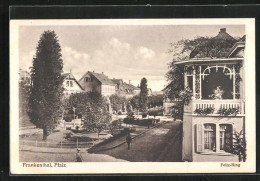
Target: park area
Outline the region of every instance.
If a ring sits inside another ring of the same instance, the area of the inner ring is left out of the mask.
[[[138,162],[171,161],[181,161],[181,121],[174,121],[162,121],[155,123],[149,127],[145,125],[133,125],[122,123],[121,131],[118,131],[115,135],[115,129],[112,135],[110,130],[103,130],[100,134],[87,132],[79,132],[72,130],[68,130],[64,129],[56,130],[48,136],[48,141],[42,141],[42,130],[34,128],[30,131],[26,130],[22,131],[25,133],[20,135],[20,161],[47,162],[45,161],[56,162],[74,162],[76,159],[77,148],[79,148],[84,162],[105,162],[112,161],[110,162],[125,161]],[[129,131],[132,138],[131,149],[127,151],[126,136]]]

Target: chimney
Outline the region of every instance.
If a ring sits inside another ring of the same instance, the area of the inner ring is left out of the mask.
[[[221,28],[220,31],[220,33],[226,33],[226,28]]]
[[[131,84],[131,80],[129,80],[129,84]]]
[[[104,74],[104,72],[101,73]]]
[[[96,70],[93,70],[93,74],[95,71]]]

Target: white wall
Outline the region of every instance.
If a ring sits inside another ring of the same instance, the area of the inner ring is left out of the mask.
[[[82,90],[78,84],[77,84],[75,80],[69,80],[65,79],[63,83],[63,86],[65,90],[64,91],[65,96],[67,96],[73,93],[78,93],[82,91]],[[68,80],[69,81],[70,81],[68,86],[67,84]],[[72,86],[71,84],[72,81]]]
[[[116,85],[102,85],[101,88],[101,94],[105,96],[109,96],[116,93],[116,89],[115,91]]]

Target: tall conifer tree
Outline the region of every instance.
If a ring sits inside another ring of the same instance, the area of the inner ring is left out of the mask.
[[[140,111],[145,112],[147,109],[147,99],[148,93],[147,84],[147,80],[146,78],[142,78],[141,80],[140,87],[141,90],[139,100],[139,105]]]
[[[39,128],[43,129],[43,140],[47,140],[47,136],[49,135],[50,131],[54,129],[58,123],[59,110],[61,105],[61,101],[63,94],[63,88],[62,83],[63,81],[61,75],[63,67],[63,63],[61,51],[61,48],[59,44],[58,38],[54,31],[48,31],[43,32],[39,41],[36,51],[36,55],[33,60],[33,65],[31,69],[31,79],[32,81],[31,90],[29,98],[29,115],[32,122]]]

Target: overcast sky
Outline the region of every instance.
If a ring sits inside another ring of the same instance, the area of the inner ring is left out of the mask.
[[[93,25],[89,26],[21,26],[19,30],[19,53],[20,69],[28,70],[32,63],[32,58],[35,54],[37,45],[41,35],[46,30],[54,30],[57,34],[62,51],[62,57],[64,65],[63,72],[68,72],[72,69],[72,74],[79,80],[83,74],[89,71],[102,72],[110,78],[118,78],[122,79],[127,83],[130,79],[132,84],[137,86],[140,82],[141,78],[146,77],[148,81],[148,86],[154,91],[162,90],[166,84],[165,74],[168,70],[168,64],[172,59],[172,55],[167,53],[170,46],[170,42],[175,42],[183,38],[192,39],[198,36],[216,36],[221,28],[226,28],[228,33],[234,37],[242,37],[245,33],[244,26],[233,25],[231,26],[192,26],[184,25],[180,26],[174,25],[163,26],[161,25],[153,26],[149,25],[141,26],[96,26]]]

